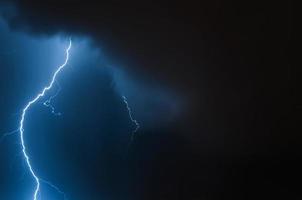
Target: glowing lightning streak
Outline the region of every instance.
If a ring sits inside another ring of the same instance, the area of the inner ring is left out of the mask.
[[[62,195],[63,195],[64,199],[64,200],[68,200],[66,194],[62,191],[56,186],[54,185],[50,182],[40,178],[40,181],[43,182],[51,187],[56,190],[56,191]]]
[[[122,96],[124,102],[128,111],[129,117],[132,122],[136,125],[136,127],[132,132],[131,138],[130,142],[132,142],[134,138],[135,134],[140,127],[140,125],[137,120],[136,120],[133,118],[131,109],[129,105],[126,97],[124,96]]]
[[[31,105],[38,101],[40,98],[44,96],[47,91],[51,89],[59,72],[65,67],[68,61],[69,57],[69,51],[71,47],[72,43],[71,44],[71,39],[69,39],[69,45],[67,49],[66,50],[66,58],[64,63],[60,66],[58,68],[53,75],[52,79],[48,86],[43,89],[42,92],[37,95],[33,100],[29,101],[22,111],[22,112],[19,129],[21,142],[23,155],[25,159],[30,172],[35,180],[36,184],[36,186],[33,197],[33,200],[37,200],[37,196],[39,192],[40,188],[40,179],[36,174],[33,169],[31,165],[29,156],[26,150],[26,148],[24,140],[24,130],[23,125],[27,110],[31,107]]]

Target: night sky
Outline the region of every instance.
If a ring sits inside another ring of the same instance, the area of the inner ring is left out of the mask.
[[[284,3],[257,1],[250,2],[213,0],[156,2],[146,1],[65,1],[1,0],[0,6],[0,200],[31,200],[35,185],[23,157],[18,133],[3,137],[6,133],[18,129],[22,108],[47,85],[57,67],[64,62],[66,49],[70,36],[73,44],[68,64],[58,76],[56,85],[28,111],[25,123],[25,141],[32,164],[38,176],[54,184],[64,192],[69,200],[211,200],[302,199],[300,182],[302,177],[301,99],[298,99],[297,72],[293,66],[291,53],[293,6],[290,0]],[[40,200],[55,200],[64,199],[63,195],[42,182]],[[126,96],[134,118],[141,124],[132,141],[131,135],[136,126],[131,120],[122,96]],[[59,90],[59,94],[52,101],[56,111],[63,114],[59,116],[53,115],[50,109],[42,104]]]

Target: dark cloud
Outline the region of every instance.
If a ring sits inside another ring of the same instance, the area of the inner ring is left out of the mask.
[[[50,35],[60,33],[71,35],[84,35],[92,38],[96,46],[102,49],[112,63],[123,66],[135,76],[139,76],[147,82],[172,88],[187,100],[188,109],[178,121],[173,123],[169,131],[174,133],[170,138],[177,143],[169,146],[172,151],[180,148],[178,142],[182,141],[189,146],[181,150],[187,153],[183,158],[173,158],[179,152],[169,152],[154,160],[163,165],[156,170],[155,179],[161,175],[161,167],[173,167],[172,163],[163,163],[163,161],[172,157],[177,164],[184,162],[188,163],[165,175],[167,182],[159,185],[166,188],[153,188],[158,195],[166,191],[169,199],[177,199],[173,191],[177,190],[179,199],[223,199],[224,196],[231,197],[239,185],[239,200],[246,193],[252,192],[255,184],[257,194],[268,194],[277,184],[280,191],[293,189],[284,183],[270,184],[276,181],[272,174],[263,175],[270,170],[258,167],[262,165],[268,168],[274,168],[274,174],[281,170],[290,170],[289,164],[297,157],[292,152],[300,154],[298,127],[294,113],[297,109],[295,104],[296,90],[293,72],[289,63],[289,45],[291,38],[291,3],[224,1],[208,1],[140,2],[125,1],[121,2],[67,1],[12,1],[17,11],[17,15],[5,15],[11,27],[37,35]],[[145,145],[153,150],[149,145],[159,139],[142,136],[141,141],[149,144]],[[210,195],[199,194],[199,185],[206,188]],[[162,199],[164,195],[160,197],[155,195],[153,199]],[[152,182],[162,182],[149,177]],[[250,171],[250,166],[254,167],[256,171]],[[179,170],[183,172],[183,177],[179,176]],[[171,183],[175,176],[179,179]],[[281,176],[282,181],[290,181]],[[139,151],[145,148],[138,145]],[[293,158],[286,158],[290,153]],[[219,190],[224,191],[220,193],[214,193]],[[221,164],[224,169],[218,169]],[[143,195],[153,193],[148,191]],[[165,173],[170,169],[163,169]],[[253,193],[257,199],[261,198]],[[276,159],[281,162],[276,164]],[[227,190],[221,189],[227,186]],[[142,199],[148,199],[145,195]]]
[[[216,133],[227,129],[235,135],[240,128],[244,132],[251,131],[251,126],[261,128],[253,131],[262,132],[262,123],[271,128],[276,121],[287,113],[292,108],[281,106],[289,103],[286,95],[290,86],[290,70],[288,64],[287,48],[290,32],[290,5],[264,3],[255,2],[251,3],[214,1],[166,2],[159,3],[130,1],[120,2],[67,1],[19,1],[15,3],[18,11],[18,16],[10,18],[11,27],[42,35],[64,32],[70,34],[82,34],[90,36],[95,41],[95,45],[103,49],[107,57],[114,63],[122,65],[150,82],[155,82],[175,88],[178,92],[187,97],[191,106],[188,118],[184,123],[192,122],[196,125],[202,125],[194,133],[204,126]],[[271,119],[271,122],[263,122],[264,118]],[[260,120],[258,115],[265,117]]]

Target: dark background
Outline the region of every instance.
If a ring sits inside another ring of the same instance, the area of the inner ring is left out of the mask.
[[[110,90],[110,73],[102,73],[101,78],[86,76],[92,81],[77,91],[69,90],[68,96],[78,97],[87,94],[92,95],[86,90],[99,91],[92,99],[75,101],[73,106],[63,112],[68,113],[75,112],[72,108],[78,108],[81,116],[75,115],[65,120],[67,131],[55,141],[65,141],[63,145],[58,144],[57,152],[62,158],[53,158],[52,162],[57,162],[65,157],[68,161],[64,169],[52,168],[56,173],[56,181],[72,199],[157,199],[161,200],[246,199],[302,199],[299,191],[301,147],[301,127],[295,116],[301,116],[301,107],[298,98],[297,75],[290,62],[291,55],[289,49],[292,36],[292,6],[291,1],[281,3],[260,1],[245,2],[216,0],[212,1],[137,2],[129,1],[118,2],[70,1],[14,1],[10,2],[16,10],[13,14],[7,11],[2,14],[12,30],[25,32],[33,37],[50,37],[59,33],[92,38],[93,47],[102,49],[106,58],[116,65],[123,65],[132,77],[138,77],[142,82],[173,90],[182,100],[184,105],[178,117],[168,122],[164,120],[140,131],[125,158],[125,137],[120,135],[132,130],[124,107],[117,94]],[[67,139],[77,132],[93,131],[95,138]],[[96,112],[94,102],[112,102],[107,114],[102,111]],[[100,121],[105,121],[107,125],[98,129]],[[64,173],[64,179],[60,180],[58,173]],[[3,179],[0,183],[5,185],[9,180]],[[157,118],[156,109],[151,118]],[[42,164],[38,167],[45,169],[47,164]],[[165,113],[162,118],[169,118],[169,114]],[[101,130],[107,130],[104,137]],[[58,125],[57,132],[63,129]]]

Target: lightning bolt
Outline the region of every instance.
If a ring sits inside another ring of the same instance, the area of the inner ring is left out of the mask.
[[[39,101],[41,97],[44,97],[47,92],[52,88],[54,84],[57,84],[58,89],[54,95],[50,96],[51,97],[42,104],[49,108],[54,115],[61,115],[61,112],[55,112],[55,109],[51,102],[59,93],[61,89],[60,85],[56,80],[57,76],[67,64],[69,59],[69,52],[72,46],[72,42],[69,38],[69,44],[65,51],[66,56],[63,64],[58,67],[54,73],[50,82],[41,92],[37,94],[37,96],[27,103],[25,107],[23,108],[19,124],[19,128],[10,132],[6,133],[0,138],[0,142],[5,137],[11,135],[15,133],[19,133],[21,142],[23,156],[26,162],[28,168],[36,184],[33,195],[33,200],[37,200],[40,191],[40,187],[42,183],[46,184],[53,188],[59,193],[63,195],[65,200],[67,200],[65,193],[61,191],[58,187],[54,185],[50,182],[43,179],[38,176],[33,168],[31,163],[29,154],[28,154],[24,139],[24,121],[26,117],[27,112],[31,107],[34,104]],[[130,142],[131,143],[133,142],[135,134],[140,127],[140,125],[137,120],[133,116],[132,111],[128,103],[126,96],[122,96],[122,99],[127,109],[129,117],[132,123],[135,124],[135,128],[132,132]]]
[[[135,128],[132,132],[130,142],[131,143],[133,142],[135,134],[138,130],[140,127],[140,125],[137,120],[133,118],[132,111],[128,103],[128,101],[126,97],[124,96],[122,96],[123,101],[125,104],[128,111],[128,113],[130,120],[134,123],[136,127]]]
[[[33,104],[37,102],[40,98],[44,96],[46,92],[52,88],[57,76],[61,71],[67,64],[69,59],[69,50],[71,49],[72,43],[71,39],[69,39],[69,44],[66,50],[65,49],[66,55],[66,57],[64,63],[58,67],[56,71],[54,73],[50,82],[37,96],[27,103],[25,107],[23,108],[21,118],[19,125],[19,129],[20,137],[22,148],[23,155],[26,162],[28,168],[32,176],[36,183],[36,185],[33,196],[33,200],[36,200],[40,190],[40,183],[43,179],[39,178],[32,166],[31,163],[30,159],[24,140],[24,122],[26,115],[27,112]],[[43,104],[51,108],[54,113],[54,110],[50,103],[52,96],[51,98]],[[51,184],[49,185],[51,185],[59,191],[56,187]]]

